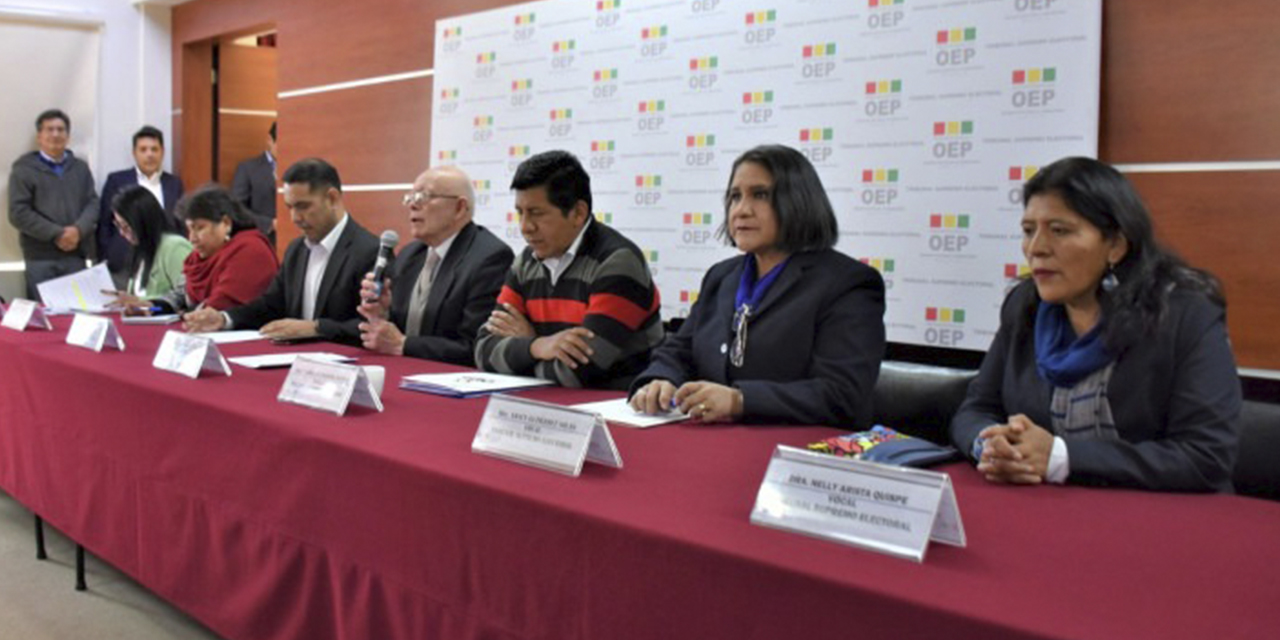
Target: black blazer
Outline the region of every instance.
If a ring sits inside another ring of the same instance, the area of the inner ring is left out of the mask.
[[[469,222],[459,232],[438,270],[428,298],[419,336],[405,338],[404,355],[470,366],[474,365],[473,351],[477,333],[492,311],[514,256],[509,246],[485,228]],[[406,332],[410,298],[426,258],[428,246],[415,240],[404,248],[396,260],[392,281],[391,319],[397,327]]]
[[[275,239],[273,224],[276,217],[276,201],[277,191],[273,165],[265,152],[242,162],[237,166],[232,183],[232,197],[249,209],[256,219],[260,231],[269,237],[274,245]]]
[[[136,167],[109,174],[101,192],[100,211],[96,233],[99,259],[106,259],[110,271],[119,273],[128,268],[132,247],[119,234],[113,220],[112,202],[119,193],[129,187],[138,186]],[[163,207],[166,214],[166,221],[172,231],[186,237],[186,230],[174,213],[176,204],[182,197],[184,190],[181,180],[166,171],[161,173],[161,188],[164,198]]]
[[[871,424],[873,392],[885,347],[884,282],[877,271],[834,250],[796,254],[770,288],[749,323],[744,367],[736,368],[729,362],[736,294],[745,261],[744,255],[715,264],[703,279],[699,297],[683,325],[654,352],[649,366],[633,383],[632,392],[653,379],[666,379],[678,386],[688,381],[703,380],[734,386],[744,394],[744,420],[834,425],[859,430]]]
[[[360,286],[365,274],[372,270],[379,248],[379,239],[349,218],[347,225],[337,242],[326,266],[318,292],[315,311],[319,324],[319,334],[323,339],[360,345],[358,325],[361,319],[356,310],[360,302]],[[279,318],[302,318],[303,296],[309,251],[302,236],[288,245],[279,271],[261,296],[245,305],[227,310],[235,329],[256,329]]]
[[[1168,294],[1168,307],[1157,328],[1118,357],[1106,390],[1119,440],[1065,439],[1068,455],[1068,483],[1135,487],[1169,491],[1232,491],[1232,470],[1237,456],[1242,402],[1239,378],[1226,330],[1225,310],[1200,293],[1176,289]],[[1050,404],[1053,388],[1038,375],[1033,326],[1022,314],[1040,303],[1033,281],[1022,282],[1012,290],[1002,307],[1000,328],[951,426],[952,442],[968,455],[979,432],[990,425],[1006,423],[1009,415],[1024,414],[1044,429],[1051,430]]]

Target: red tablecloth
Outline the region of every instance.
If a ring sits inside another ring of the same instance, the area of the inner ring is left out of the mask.
[[[626,467],[619,471],[591,464],[576,479],[473,454],[469,447],[486,401],[442,398],[395,388],[402,375],[451,369],[445,365],[376,356],[328,343],[288,348],[345,352],[387,368],[386,413],[357,409],[341,418],[274,400],[286,372],[233,368],[234,376],[192,380],[150,367],[164,328],[123,326],[127,351],[95,353],[61,343],[70,321],[56,318],[54,333],[0,330],[0,487],[85,546],[230,639],[538,638],[542,639],[951,637],[960,638],[1275,638],[1280,628],[1280,505],[1251,499],[1057,487],[1013,488],[986,484],[967,464],[949,466],[970,544],[964,549],[933,545],[923,565],[749,524],[748,516],[771,452],[778,442],[800,446],[836,432],[820,427],[667,426],[643,431],[612,428]],[[564,403],[609,398],[609,393],[555,389],[527,393],[531,397]],[[229,356],[284,349],[257,342],[223,346]]]

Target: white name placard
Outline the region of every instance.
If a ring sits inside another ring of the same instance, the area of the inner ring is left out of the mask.
[[[114,324],[110,318],[81,313],[76,313],[66,336],[66,344],[89,349],[99,353],[106,345],[123,352],[125,345]]]
[[[8,307],[0,324],[1,326],[23,332],[27,327],[47,330],[52,330],[52,326],[39,305],[33,301],[24,299],[14,299]]]
[[[757,496],[750,520],[754,524],[788,530],[922,562],[930,540],[963,547],[966,543],[955,494],[948,475],[931,471],[886,465],[830,456],[779,445],[775,450]]]
[[[278,401],[296,404],[342,416],[351,403],[383,411],[383,406],[363,367],[299,355],[294,361],[278,395]]]
[[[491,396],[472,445],[473,452],[494,456],[576,477],[580,475],[584,462],[588,460],[616,468],[622,468],[622,460],[604,420],[595,414],[567,407],[499,394]]]
[[[197,378],[203,370],[230,376],[232,373],[229,365],[216,346],[210,339],[195,335],[174,331],[167,331],[153,360],[153,367],[180,374],[193,379]]]

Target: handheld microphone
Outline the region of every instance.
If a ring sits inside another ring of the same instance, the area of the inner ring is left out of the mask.
[[[375,302],[381,297],[384,275],[389,264],[394,257],[393,252],[399,240],[398,232],[391,230],[385,230],[380,236],[380,245],[372,276],[375,289],[374,298],[368,302]]]

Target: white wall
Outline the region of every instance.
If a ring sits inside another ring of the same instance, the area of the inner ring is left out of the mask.
[[[127,0],[0,0],[0,13],[14,15],[27,13],[77,21],[100,22],[101,55],[96,118],[84,129],[93,139],[77,141],[76,133],[82,123],[73,115],[72,150],[79,151],[78,144],[91,151],[80,154],[90,165],[100,188],[108,172],[131,166],[131,134],[144,124],[151,124],[165,132],[167,147],[171,147],[172,100],[171,7],[151,4],[134,5]],[[14,264],[15,257],[5,256],[0,261],[0,294],[8,299],[22,291],[21,264]],[[34,126],[20,131],[4,131],[1,136],[28,136],[31,150],[35,148]],[[30,78],[31,83],[49,82],[48,78]],[[33,120],[39,111],[34,111],[22,120]],[[172,158],[166,156],[165,167],[172,168]],[[22,61],[6,60],[3,64],[20,65]],[[13,158],[0,158],[6,168]],[[7,215],[0,222],[8,229]],[[7,200],[6,184],[0,186]],[[0,99],[0,109],[6,102]]]

